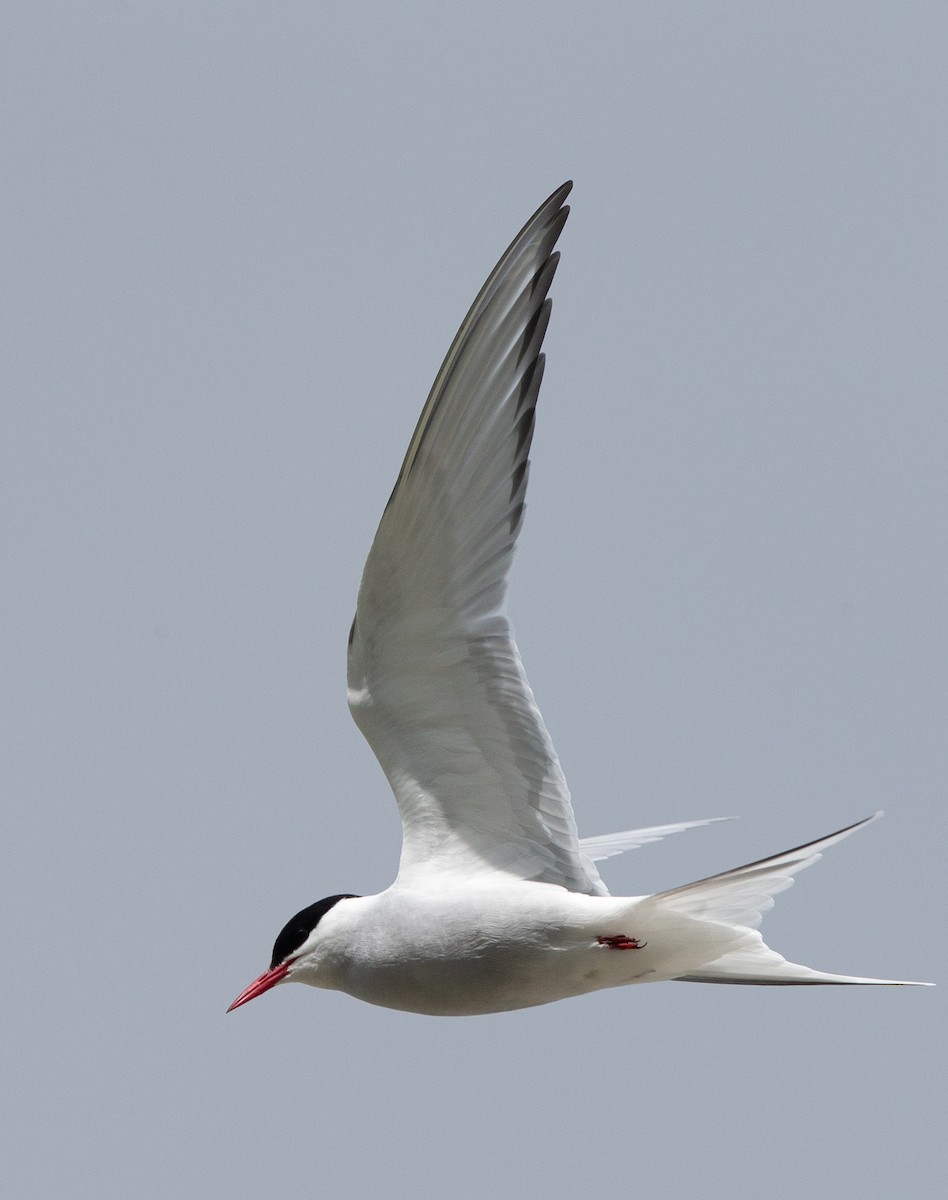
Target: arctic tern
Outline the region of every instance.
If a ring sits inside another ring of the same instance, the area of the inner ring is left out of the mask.
[[[765,944],[758,930],[762,915],[799,872],[872,817],[790,851],[663,893],[640,897],[611,897],[594,863],[701,821],[579,839],[564,774],[527,681],[505,609],[508,575],[523,516],[536,403],[545,361],[541,348],[552,308],[548,294],[559,257],[554,248],[568,214],[568,182],[553,193],[517,235],[474,301],[431,388],[365,564],[348,648],[348,699],[351,711],[392,786],[403,824],[403,843],[396,882],[377,896],[333,895],[295,914],[276,938],[270,967],[237,997],[228,1012],[285,981],[340,990],[369,1003],[423,1014],[464,1015],[514,1010],[617,985],[672,980],[757,985],[888,984],[903,982],[832,974],[789,962]]]

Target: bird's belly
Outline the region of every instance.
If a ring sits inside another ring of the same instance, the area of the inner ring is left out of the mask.
[[[469,948],[469,952],[425,953],[419,946],[387,957],[378,954],[351,962],[341,989],[366,1002],[395,1009],[431,1015],[476,1015],[530,1007],[604,988],[656,977],[641,951],[613,951],[589,942],[569,947],[531,946],[520,942]]]

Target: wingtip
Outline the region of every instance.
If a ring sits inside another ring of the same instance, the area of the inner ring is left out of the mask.
[[[538,213],[548,209],[563,209],[562,219],[564,222],[570,211],[569,206],[564,203],[571,192],[573,187],[573,180],[567,180],[552,192],[548,198],[539,208]]]

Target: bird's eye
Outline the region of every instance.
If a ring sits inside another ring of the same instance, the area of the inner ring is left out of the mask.
[[[274,944],[271,965],[271,969],[288,958],[305,943],[313,927],[304,924],[295,917],[281,931]]]
[[[271,965],[271,970],[287,959],[302,947],[325,914],[341,900],[358,898],[349,894],[339,894],[320,900],[297,913],[282,929],[274,944]]]

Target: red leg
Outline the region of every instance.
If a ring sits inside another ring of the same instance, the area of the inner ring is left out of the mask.
[[[647,943],[639,941],[624,934],[609,936],[600,936],[596,938],[598,943],[612,949],[629,950],[633,950],[643,948]]]

